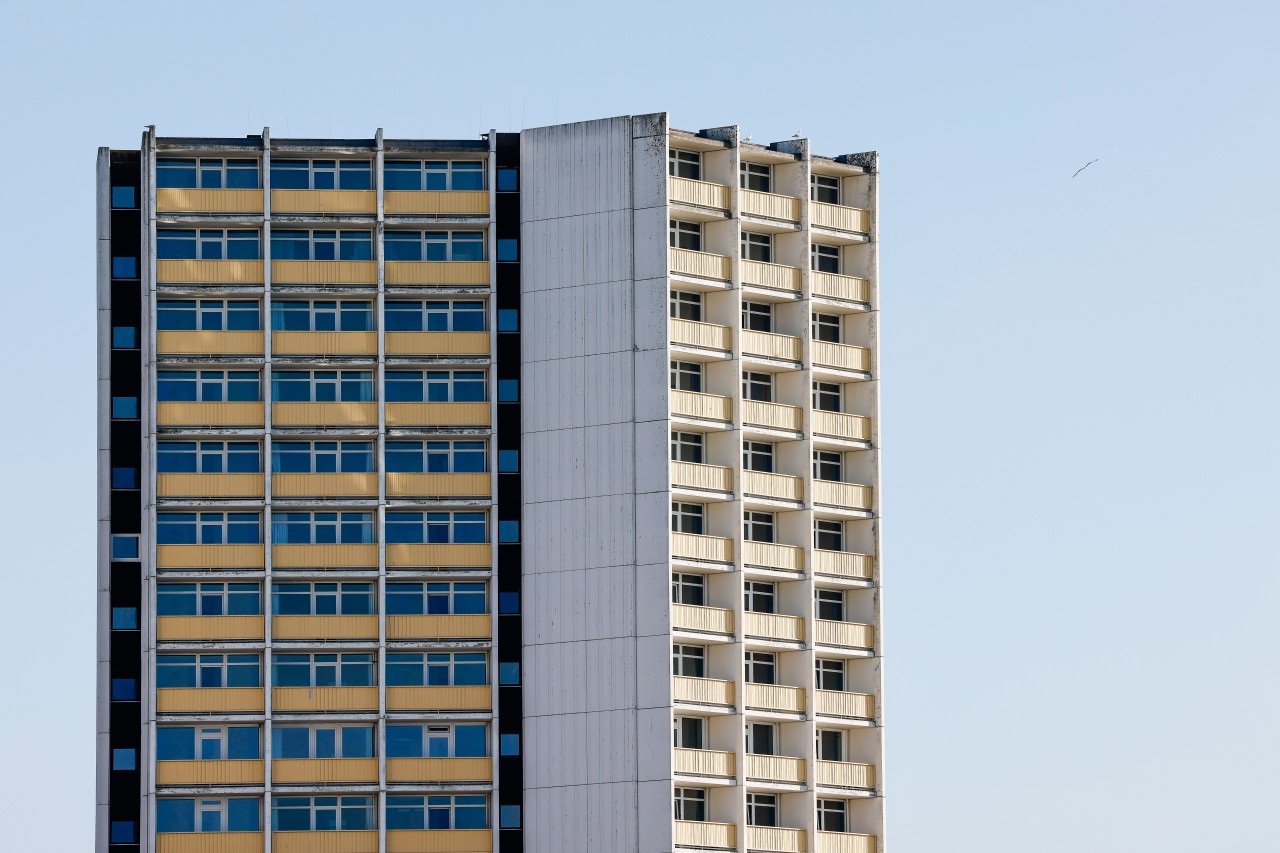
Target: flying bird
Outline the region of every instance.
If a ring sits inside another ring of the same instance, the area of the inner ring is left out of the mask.
[[[1072,179],[1085,170],[1094,163],[1098,162],[1099,158],[1095,158],[1095,159],[1087,163],[1075,172],[1072,176]]]

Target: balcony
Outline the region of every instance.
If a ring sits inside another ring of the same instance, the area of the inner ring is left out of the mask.
[[[750,355],[779,360],[798,362],[802,359],[802,347],[800,338],[786,335],[748,330],[743,330],[741,337],[741,347],[743,355]]]
[[[272,784],[356,783],[376,783],[378,779],[378,760],[374,758],[327,758],[323,759],[272,759]]]
[[[432,403],[398,402],[386,404],[386,422],[389,427],[407,427],[466,426],[480,428],[490,426],[490,405],[486,402],[454,402]]]
[[[857,208],[811,201],[811,226],[843,231],[864,235],[869,234],[870,228],[870,216],[869,211]]]
[[[800,199],[788,196],[752,190],[742,189],[739,195],[740,212],[745,215],[750,215],[798,223],[800,219]]]
[[[871,580],[873,576],[873,560],[872,556],[851,552],[815,550],[813,556],[815,573],[860,580]]]
[[[744,399],[742,403],[742,423],[766,428],[798,433],[803,430],[803,411],[800,407],[775,403]]]
[[[871,421],[870,417],[814,409],[812,413],[812,430],[813,434],[848,440],[871,441]]]
[[[319,499],[349,497],[377,497],[377,473],[357,473],[333,472],[331,473],[273,473],[272,478],[272,497],[299,497]]]
[[[673,274],[680,274],[728,282],[731,277],[731,261],[729,257],[710,253],[671,247],[669,251],[669,259],[670,269]]]
[[[384,192],[384,213],[392,215],[457,215],[480,216],[489,214],[489,192],[484,190],[451,190],[447,191],[433,190],[416,191],[412,190],[390,190]]]
[[[459,830],[434,830],[388,830],[387,835],[386,853],[491,853],[494,844],[491,830],[485,829]]]
[[[673,629],[729,635],[733,634],[733,611],[729,609],[676,603],[671,603],[671,623]]]
[[[870,350],[866,348],[814,340],[812,344],[811,356],[814,365],[855,372],[870,373],[872,368]]]
[[[704,848],[721,848],[732,849],[736,848],[736,828],[734,824],[675,820],[673,830],[673,844],[681,846]]]
[[[264,636],[264,617],[260,615],[222,615],[218,616],[157,616],[157,640],[164,642],[175,641],[253,640],[262,640]]]
[[[220,260],[165,259],[156,261],[156,279],[159,284],[239,284],[262,285],[265,281],[263,260]]]
[[[742,489],[745,494],[759,497],[798,502],[803,500],[803,481],[801,477],[773,473],[744,470],[742,474]]]
[[[730,209],[730,188],[725,185],[672,176],[668,176],[669,202],[679,203],[725,211]]]
[[[845,833],[817,832],[815,853],[876,853],[876,837],[872,835]]]
[[[702,678],[679,676],[673,676],[672,682],[673,700],[703,705],[732,706],[734,697],[734,686],[732,681],[710,678]]]
[[[725,396],[671,389],[669,393],[669,402],[672,415],[727,422],[732,421],[732,399]]]
[[[747,826],[746,831],[747,849],[751,851],[766,851],[766,853],[807,853],[806,834],[804,829],[777,827]]]
[[[393,783],[439,782],[488,782],[492,780],[492,759],[484,757],[458,758],[388,758],[387,763],[387,781]]]
[[[815,713],[829,716],[854,719],[873,720],[875,716],[874,699],[873,695],[844,691],[815,690]]]
[[[386,620],[386,632],[388,640],[475,639],[486,639],[492,636],[492,625],[491,616],[487,614],[449,614],[447,615],[387,615]]]
[[[272,621],[272,635],[275,640],[378,640],[378,616],[374,614],[358,615],[275,615]]]
[[[732,336],[730,327],[715,324],[672,318],[669,322],[669,331],[671,344],[728,352],[732,350]]]
[[[258,356],[263,354],[263,333],[259,331],[157,331],[157,352],[162,355],[181,355],[194,356],[217,355]]]
[[[728,563],[733,562],[733,542],[732,538],[674,532],[671,535],[671,552],[673,557],[681,559],[710,561]]]
[[[157,567],[163,569],[263,569],[266,564],[263,544],[221,544],[211,545],[189,544],[157,545]]]
[[[750,541],[745,541],[743,545],[743,564],[762,568],[793,572],[800,572],[804,569],[803,548],[796,546]]]
[[[193,786],[216,785],[261,785],[264,781],[264,762],[260,760],[165,760],[156,762],[156,784],[161,785],[180,785]]]
[[[749,683],[744,686],[745,693],[744,706],[752,710],[771,711],[789,713],[803,713],[805,709],[805,693],[804,688],[779,685],[772,685]]]
[[[375,569],[378,565],[378,548],[376,544],[368,543],[347,544],[339,543],[311,544],[301,543],[299,544],[274,544],[272,550],[272,564],[274,568],[306,568],[317,569],[340,568],[362,568]]]
[[[756,638],[788,642],[804,642],[804,618],[800,617],[747,611],[743,613],[743,632],[745,636]]]
[[[875,790],[875,765],[849,762],[817,761],[815,771],[818,784],[827,786],[871,790]]]
[[[752,286],[775,290],[799,293],[801,289],[801,272],[798,268],[784,265],[748,260],[741,260],[740,272],[743,285]]]
[[[374,427],[378,426],[377,404],[372,402],[277,402],[272,405],[272,425],[279,427],[311,427],[318,428],[341,427]]]
[[[489,711],[492,707],[491,687],[487,686],[400,686],[386,688],[386,706],[388,710],[401,711]]]
[[[389,497],[463,497],[486,498],[491,495],[491,478],[489,473],[430,473],[386,472],[386,492]]]
[[[158,402],[157,407],[157,425],[161,427],[183,427],[208,428],[225,426],[238,427],[262,427],[264,420],[264,407],[262,402]]]
[[[228,213],[259,214],[263,213],[263,192],[259,189],[206,189],[184,188],[156,188],[156,210],[161,213]]]
[[[263,496],[263,475],[259,473],[158,473],[157,478],[157,496],[164,498],[215,498],[228,497],[259,498]]]
[[[378,853],[379,847],[377,830],[359,831],[318,831],[272,832],[271,837],[272,853]]]
[[[384,283],[390,286],[422,285],[449,286],[488,286],[490,281],[489,261],[385,261],[384,266]]]
[[[271,190],[271,207],[272,213],[372,215],[376,213],[376,193],[371,190],[314,190],[292,189],[290,190]]]
[[[441,567],[486,568],[492,565],[492,552],[490,543],[460,543],[432,544],[388,543],[386,547],[386,565],[390,568],[430,568]]]
[[[733,487],[732,482],[732,470],[726,467],[713,465],[675,461],[671,461],[672,484],[677,487],[722,492],[731,492]]]
[[[867,485],[821,480],[813,480],[813,503],[870,512],[872,508],[872,487]]]
[[[874,649],[874,629],[872,625],[850,622],[843,622],[824,620],[815,620],[815,643],[862,649]]]
[[[385,349],[388,356],[448,355],[481,357],[490,355],[490,340],[488,332],[387,332],[385,338]]]
[[[377,356],[377,335],[373,332],[326,332],[278,331],[272,333],[272,354],[277,355],[332,356]]]
[[[262,832],[183,832],[179,833],[156,833],[155,853],[262,853],[264,846],[264,837]]]
[[[272,284],[322,285],[326,284],[375,285],[377,281],[377,267],[375,261],[353,261],[273,260],[271,266]]]
[[[811,288],[813,295],[866,304],[870,304],[870,283],[867,279],[815,270],[811,272]]]
[[[768,755],[746,754],[744,758],[744,774],[746,779],[754,781],[764,781],[800,784],[805,782],[805,761],[801,758]]]
[[[264,689],[258,687],[184,688],[157,688],[156,693],[156,710],[160,713],[177,713],[264,712]]]
[[[735,774],[735,754],[731,752],[700,749],[675,748],[674,753],[673,772],[709,776],[732,778]]]
[[[378,687],[274,687],[272,691],[273,712],[282,712],[287,711],[304,712],[354,711],[373,712],[378,710]]]

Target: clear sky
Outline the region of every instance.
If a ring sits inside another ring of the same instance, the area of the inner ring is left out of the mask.
[[[1276,4],[1228,2],[636,3],[120,3],[15,3],[0,26],[5,181],[0,230],[6,255],[3,456],[2,728],[6,772],[0,778],[5,849],[67,853],[92,849],[94,702],[94,163],[96,146],[136,147],[147,123],[164,135],[287,135],[472,137],[479,131],[665,110],[686,130],[737,123],[759,143],[806,134],[819,154],[881,150],[887,766],[891,853],[1106,853],[1276,850],[1277,679],[1277,380],[1280,277],[1275,260],[1280,175]]]

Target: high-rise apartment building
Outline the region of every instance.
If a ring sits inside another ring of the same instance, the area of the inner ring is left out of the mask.
[[[453,140],[216,138],[144,136],[140,149],[99,151],[99,697],[97,849],[102,853],[668,853],[681,850],[883,853],[876,197],[876,155],[814,156],[806,139],[754,145],[732,126],[684,133],[656,113]]]

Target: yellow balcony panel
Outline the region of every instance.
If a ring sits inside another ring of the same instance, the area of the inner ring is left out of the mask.
[[[156,277],[159,284],[254,284],[261,285],[265,281],[263,261],[259,260],[206,260],[184,259],[164,259],[156,261]]]
[[[815,573],[862,580],[870,580],[873,576],[873,558],[869,555],[851,552],[814,550],[814,569]]]
[[[378,616],[374,614],[350,615],[332,615],[275,615],[272,621],[273,639],[281,640],[376,640],[378,636]]]
[[[741,340],[742,354],[752,355],[781,360],[800,361],[802,356],[801,342],[799,338],[785,335],[747,330],[743,330]]]
[[[803,501],[803,481],[801,477],[773,473],[744,470],[742,474],[743,490],[745,494],[782,500],[795,501]]]
[[[259,214],[263,212],[263,192],[259,189],[207,189],[185,188],[156,188],[156,210],[161,213],[234,213]]]
[[[800,199],[783,195],[752,190],[741,189],[739,201],[742,214],[751,215],[793,222],[798,222],[800,218]]]
[[[671,318],[669,322],[670,343],[708,349],[712,349],[727,352],[732,349],[731,328],[722,325]]]
[[[867,834],[823,832],[815,832],[815,853],[877,853],[876,836]]]
[[[345,783],[378,782],[378,760],[374,758],[326,758],[322,759],[272,759],[272,782],[278,784]]]
[[[813,499],[815,503],[868,511],[872,510],[872,487],[867,485],[821,480],[814,480],[813,485]]]
[[[261,853],[264,849],[264,837],[262,832],[187,832],[183,833],[156,833],[155,853]]]
[[[404,190],[389,190],[384,192],[384,213],[394,215],[487,215],[489,211],[489,192],[484,190],[451,190],[447,191],[429,190],[422,191]]]
[[[185,688],[160,688],[156,689],[158,713],[264,712],[264,689],[255,687]]]
[[[870,211],[856,208],[813,201],[811,205],[811,226],[826,228],[862,234],[868,234],[870,230]]]
[[[749,684],[744,684],[744,706],[753,709],[797,713],[803,713],[805,709],[805,688],[780,685]]]
[[[388,830],[387,835],[387,853],[491,853],[493,846],[492,831],[487,829],[455,830]]]
[[[478,685],[476,686],[399,686],[386,688],[386,702],[388,710],[421,711],[486,711],[492,708],[491,687]]]
[[[789,292],[799,292],[801,288],[801,272],[798,268],[784,265],[748,260],[743,259],[740,267],[742,284]]]
[[[671,272],[724,281],[728,281],[731,276],[731,263],[729,257],[710,253],[671,247],[669,251],[669,260]]]
[[[377,497],[377,473],[343,472],[331,472],[329,473],[273,473],[272,478],[272,492],[274,497],[299,497],[322,498],[355,497]]]
[[[815,771],[818,784],[838,787],[868,789],[875,790],[875,765],[849,762],[823,761],[817,761]]]
[[[222,426],[261,427],[264,422],[264,407],[262,402],[158,402],[157,407],[157,424],[161,427],[176,427],[180,426],[201,428]]]
[[[273,711],[323,712],[334,711],[376,711],[378,706],[378,687],[274,687],[272,691]]]
[[[384,283],[391,286],[425,285],[430,286],[488,286],[490,274],[488,261],[385,261],[384,266]]]
[[[751,541],[743,542],[743,562],[749,565],[786,571],[798,572],[803,570],[803,549],[797,546]]]
[[[823,620],[815,620],[815,639],[816,643],[863,649],[874,649],[874,629],[872,625],[858,623]]]
[[[347,261],[273,260],[271,267],[272,280],[274,284],[331,284],[374,285],[377,281],[377,269],[375,261]]]
[[[800,407],[782,404],[752,400],[743,400],[742,405],[743,422],[751,425],[794,432],[801,432],[803,428],[803,411]]]
[[[264,617],[260,615],[222,615],[218,616],[157,616],[157,640],[164,641],[231,640],[262,640],[264,636]]]
[[[491,495],[491,478],[489,473],[426,473],[386,472],[386,488],[388,497],[487,497]]]
[[[440,355],[473,356],[488,356],[490,352],[490,338],[488,332],[475,331],[471,332],[386,332],[385,354],[392,356]]]
[[[377,830],[369,831],[338,830],[336,831],[317,831],[273,832],[271,836],[272,853],[378,853],[379,847]]]
[[[730,206],[730,188],[726,185],[672,176],[668,176],[669,200],[674,203],[681,203],[727,211]]]
[[[870,349],[866,348],[823,341],[814,341],[812,347],[812,361],[816,365],[851,371],[870,373],[872,368]]]
[[[722,608],[674,603],[671,606],[671,623],[673,628],[678,629],[725,634],[733,634],[733,610]]]
[[[486,402],[442,402],[432,403],[399,402],[386,404],[386,420],[389,427],[421,427],[454,426],[487,427],[490,423],[490,405]]]
[[[743,613],[743,631],[746,636],[790,642],[804,642],[804,618],[777,614],[768,614],[747,611]]]
[[[770,853],[807,853],[806,834],[804,829],[781,827],[747,826],[746,831],[746,845],[748,850]]]
[[[674,700],[709,705],[732,706],[734,698],[734,686],[732,681],[720,679],[673,676],[672,685]]]
[[[162,355],[225,355],[258,356],[263,354],[263,333],[259,331],[165,331],[157,331],[157,352]]]
[[[671,413],[688,417],[721,421],[732,421],[732,401],[729,397],[711,394],[676,390],[669,391]]]
[[[844,691],[816,690],[814,696],[815,710],[816,714],[846,718],[872,720],[875,716],[874,695]]]
[[[264,547],[260,544],[235,544],[203,545],[171,544],[157,546],[157,567],[163,569],[263,569],[265,564]]]
[[[456,757],[452,758],[388,758],[387,763],[387,781],[394,783],[436,782],[487,782],[492,780],[492,759],[487,757]]]
[[[871,441],[871,421],[870,417],[828,411],[814,410],[812,416],[813,432],[818,435],[854,440],[865,441]]]
[[[708,776],[731,777],[735,776],[735,754],[730,752],[701,749],[675,748],[673,770],[677,772]]]
[[[272,550],[272,563],[274,568],[313,568],[317,569],[340,568],[378,568],[378,554],[377,545],[371,543],[353,544],[329,543],[327,544],[274,544]]]
[[[378,423],[377,404],[372,402],[277,402],[272,405],[272,420],[274,426],[289,427],[376,427]]]
[[[271,191],[271,208],[273,213],[363,214],[376,214],[376,193],[371,190],[316,190],[288,189]]]
[[[746,778],[752,780],[772,781],[788,783],[803,783],[805,779],[805,759],[782,756],[747,754],[744,757],[744,773]]]
[[[386,563],[388,567],[400,568],[449,567],[482,568],[492,566],[492,551],[489,543],[462,543],[430,544],[388,543],[386,547]]]
[[[813,295],[861,303],[870,303],[870,282],[864,278],[817,271],[812,271],[811,276],[811,287]]]
[[[157,478],[157,493],[159,497],[182,498],[255,497],[259,498],[263,496],[263,475],[259,473],[158,473]]]
[[[732,538],[673,532],[671,536],[672,556],[678,558],[724,562],[733,562],[733,542]]]
[[[272,353],[277,355],[356,356],[360,355],[377,356],[377,337],[375,332],[319,332],[297,331],[277,331],[272,333]]]
[[[736,828],[734,824],[715,823],[702,821],[688,821],[674,820],[673,843],[680,846],[711,848],[736,848]]]
[[[727,467],[687,462],[671,461],[671,476],[673,485],[681,487],[726,492],[732,491],[732,470]]]
[[[492,637],[492,622],[490,614],[440,614],[438,615],[387,615],[386,620],[387,638],[393,640],[464,639],[482,639]]]
[[[264,783],[264,762],[260,760],[165,760],[156,762],[156,784],[161,785],[259,785]]]

